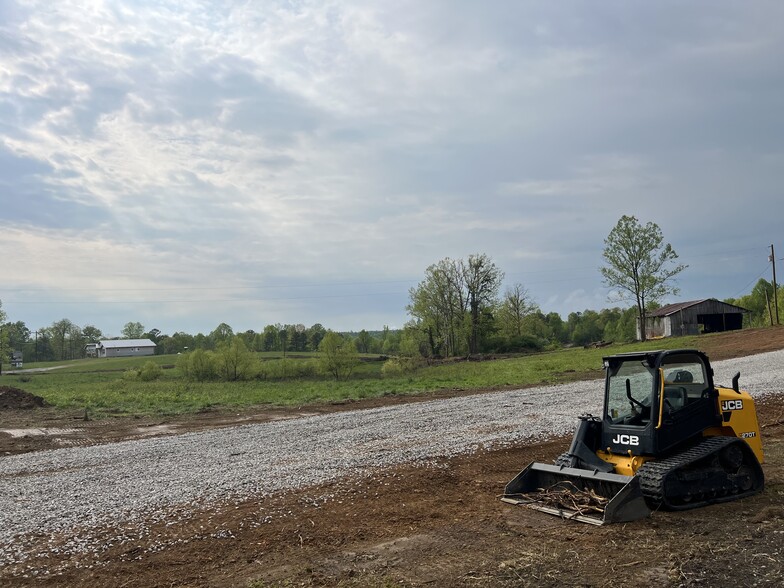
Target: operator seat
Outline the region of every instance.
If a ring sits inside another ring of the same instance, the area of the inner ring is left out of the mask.
[[[664,393],[665,407],[669,408],[671,412],[677,411],[685,406],[687,402],[687,392],[685,388],[678,386],[665,386]]]

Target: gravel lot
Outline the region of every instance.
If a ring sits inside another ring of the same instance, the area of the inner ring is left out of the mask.
[[[47,536],[58,536],[57,549],[76,551],[94,548],[84,530],[97,527],[120,527],[171,518],[173,511],[183,512],[212,501],[237,500],[315,484],[351,474],[364,473],[393,464],[428,461],[476,451],[481,448],[533,442],[572,432],[576,415],[586,412],[600,413],[601,381],[494,393],[312,417],[104,445],[39,452],[0,458],[0,566],[25,561],[30,546]],[[728,385],[735,372],[741,371],[741,386],[756,396],[780,392],[784,374],[784,350],[715,363],[716,383]]]

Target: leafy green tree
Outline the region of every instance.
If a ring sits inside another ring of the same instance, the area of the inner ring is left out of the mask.
[[[425,279],[409,291],[410,302],[406,309],[414,320],[414,324],[426,337],[429,356],[453,356],[465,351],[463,334],[465,330],[467,308],[459,263],[449,258],[445,258],[437,263],[428,267],[425,272]]]
[[[633,306],[620,313],[614,320],[607,322],[604,329],[604,340],[614,342],[631,342],[635,340],[636,336],[636,310]]]
[[[751,293],[735,299],[731,298],[724,301],[744,308],[750,311],[749,315],[743,318],[746,326],[759,327],[771,324],[771,320],[773,315],[773,291],[772,282],[763,279],[759,279],[752,289]],[[779,308],[784,308],[784,300],[781,290],[779,286]]]
[[[81,345],[81,331],[78,326],[73,323],[68,319],[65,318],[53,323],[47,330],[54,355],[54,359],[59,360],[63,360],[74,357],[74,342],[76,339],[76,346]]]
[[[216,378],[218,372],[216,356],[213,352],[199,348],[194,351],[180,355],[177,362],[177,366],[180,372],[188,379],[202,382]]]
[[[552,343],[559,340],[555,329],[562,330],[562,321],[554,325],[551,315],[544,315],[541,311],[537,310],[524,316],[522,320],[522,325],[521,334],[516,336],[518,338],[526,344],[526,348],[530,348],[529,343],[532,339],[541,343],[548,342]],[[556,315],[559,321],[561,316]]]
[[[399,342],[399,352],[398,356],[388,359],[382,367],[382,375],[385,377],[397,377],[414,372],[424,364],[423,356],[420,351],[420,343],[417,339],[418,334],[416,330],[410,329],[398,334]]]
[[[176,332],[171,335],[162,335],[159,339],[157,349],[161,350],[162,354],[172,354],[183,353],[196,348],[193,341],[193,336],[183,332]]]
[[[678,290],[669,282],[688,266],[681,264],[673,265],[678,256],[670,244],[664,244],[661,228],[651,221],[643,227],[635,217],[623,215],[605,240],[603,255],[606,265],[600,269],[605,285],[613,290],[611,298],[619,300],[634,300],[641,327],[641,339],[645,340],[645,329],[648,303],[659,300],[669,294],[677,294]]]
[[[90,343],[94,343],[99,341],[103,338],[103,334],[101,330],[96,327],[92,325],[85,325],[82,329],[82,334],[85,340]]]
[[[355,345],[359,353],[369,353],[371,348],[373,338],[371,336],[365,329],[362,329],[354,340]]]
[[[327,331],[320,323],[316,323],[309,328],[307,332],[308,348],[312,351],[317,351],[321,342]]]
[[[222,378],[228,381],[235,381],[249,378],[251,374],[253,361],[253,354],[248,349],[241,337],[235,336],[232,340],[223,342],[219,344],[216,354]]]
[[[504,274],[486,254],[474,254],[469,256],[467,262],[461,264],[463,282],[466,292],[466,297],[470,318],[469,353],[478,354],[483,325],[491,325],[492,321],[482,321],[482,315],[497,304],[497,296]]]
[[[289,350],[297,352],[302,352],[306,351],[308,342],[307,337],[307,328],[302,324],[286,325],[288,348]]]
[[[53,361],[55,358],[55,354],[52,342],[52,337],[49,328],[45,327],[40,327],[36,332],[34,343],[34,361]]]
[[[568,340],[565,333],[563,319],[558,313],[552,312],[544,316],[543,320],[549,331],[549,336],[546,338],[552,342],[557,342],[564,343]]]
[[[381,352],[386,355],[395,355],[400,351],[402,331],[401,330],[391,331],[387,329],[388,331],[384,337],[382,345]]]
[[[263,330],[262,335],[262,351],[266,351],[266,352],[278,350],[280,349],[280,344],[279,335],[281,328],[279,325],[266,325]]]
[[[216,348],[223,343],[231,340],[235,337],[232,327],[225,323],[220,323],[208,336],[211,344],[210,348]]]
[[[358,354],[353,341],[347,341],[340,334],[330,331],[328,331],[322,340],[319,349],[321,353],[320,361],[321,367],[323,372],[332,376],[337,380],[348,379],[359,362]]]
[[[140,339],[144,335],[145,329],[142,323],[138,322],[127,322],[121,331],[122,336],[127,339]]]
[[[478,352],[482,337],[492,332],[492,321],[485,320],[497,302],[497,294],[504,274],[486,254],[470,255],[467,261],[446,258],[427,268],[424,280],[409,291],[410,301],[406,308],[413,319],[415,325],[425,336],[431,356],[450,356]]]
[[[18,321],[13,323],[9,322],[4,324],[0,323],[0,337],[6,337],[7,350],[4,354],[0,349],[0,363],[3,358],[7,358],[15,351],[21,351],[28,360],[34,357],[34,351],[33,347],[30,343],[31,332],[23,321]],[[2,309],[0,307],[0,313],[2,313]],[[0,342],[0,346],[2,346],[3,342]],[[0,314],[0,320],[3,315]],[[2,365],[0,365],[0,370],[2,369]]]
[[[257,340],[257,333],[252,329],[238,334],[237,336],[241,338],[243,342],[246,346],[249,351],[258,351],[255,347]]]
[[[583,312],[572,312],[568,317],[567,323],[571,336],[571,341],[577,345],[583,345],[601,340],[603,333],[603,327],[600,322],[600,318],[597,312],[590,310],[586,310]]]

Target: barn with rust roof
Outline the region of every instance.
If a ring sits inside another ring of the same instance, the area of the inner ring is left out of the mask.
[[[692,335],[742,329],[743,314],[750,312],[746,309],[712,298],[699,300],[670,304],[649,312],[646,318],[646,338],[651,338]],[[637,338],[640,339],[640,327],[638,318],[637,331]]]

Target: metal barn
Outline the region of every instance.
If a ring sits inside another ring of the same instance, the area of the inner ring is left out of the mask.
[[[127,340],[105,340],[98,342],[96,351],[98,357],[120,357],[143,356],[150,356],[155,354],[156,344],[148,339],[129,339]]]
[[[714,298],[671,304],[649,312],[646,318],[646,338],[654,338],[675,336],[696,335],[703,333],[721,332],[741,329],[743,322],[743,314],[750,311],[741,307],[722,302]],[[637,331],[637,338],[640,339],[640,327],[638,318]]]

